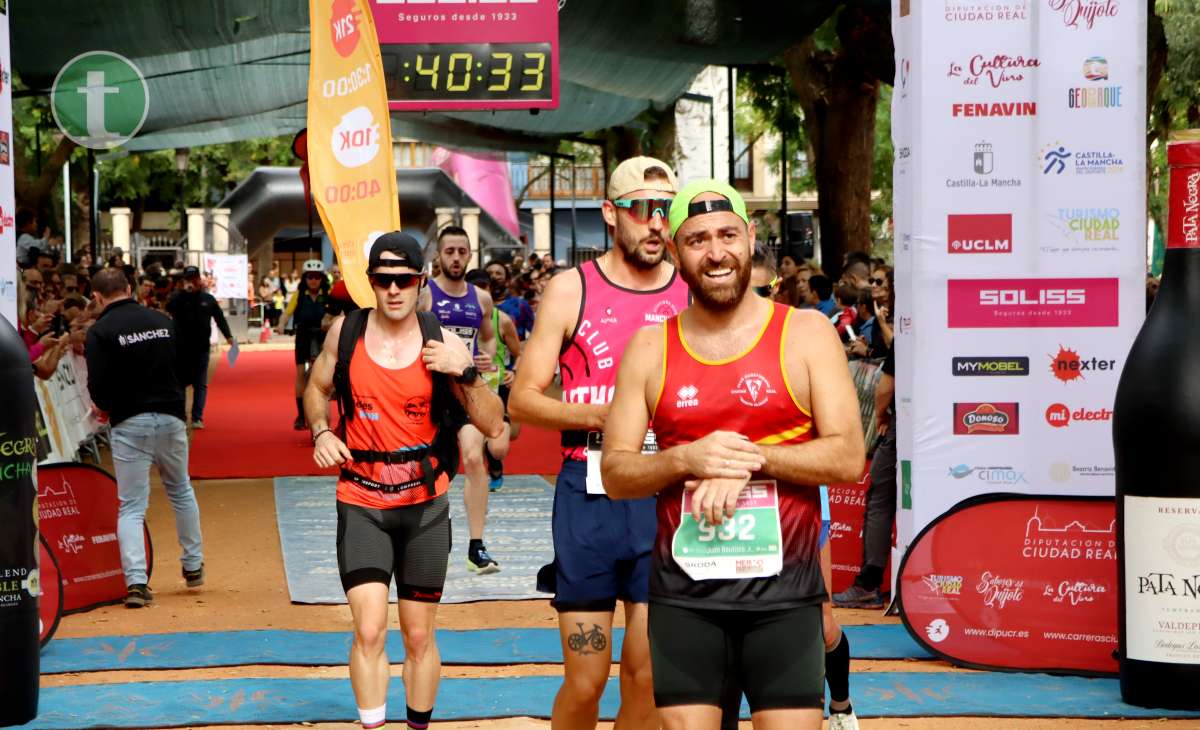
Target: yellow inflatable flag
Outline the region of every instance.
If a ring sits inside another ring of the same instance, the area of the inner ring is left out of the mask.
[[[375,306],[375,297],[366,276],[367,254],[373,237],[401,228],[395,180],[388,103],[376,30],[367,0],[310,0],[310,70],[308,92],[308,160],[311,191],[324,227],[331,240],[350,294],[360,306]]]

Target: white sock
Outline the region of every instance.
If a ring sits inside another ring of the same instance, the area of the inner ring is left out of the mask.
[[[365,728],[373,728],[378,727],[384,724],[386,717],[386,703],[377,708],[369,709],[358,708],[361,725]]]

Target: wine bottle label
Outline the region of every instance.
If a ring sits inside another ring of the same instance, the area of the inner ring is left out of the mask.
[[[1126,630],[1126,650],[1128,658],[1146,661],[1200,665],[1200,499],[1124,496],[1124,515]]]

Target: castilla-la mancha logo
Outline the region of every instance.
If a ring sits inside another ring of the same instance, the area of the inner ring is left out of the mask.
[[[739,402],[748,407],[759,407],[766,404],[770,396],[777,392],[763,375],[756,373],[747,373],[740,378],[737,385],[730,393],[739,397]]]

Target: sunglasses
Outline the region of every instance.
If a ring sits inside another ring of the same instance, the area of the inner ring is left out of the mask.
[[[778,276],[777,276],[765,285],[752,287],[755,293],[764,298],[771,298],[776,288],[782,279]]]
[[[381,289],[388,290],[395,284],[401,290],[411,287],[421,279],[421,274],[409,273],[392,274],[380,273],[372,273],[367,276],[373,286]]]
[[[871,278],[867,281],[872,285],[882,286],[886,284],[886,279],[880,278]]]
[[[661,216],[664,221],[669,218],[669,211],[672,203],[672,199],[656,198],[647,198],[643,199],[621,200],[611,201],[614,206],[627,210],[632,218],[638,223],[648,223],[656,214]]]

